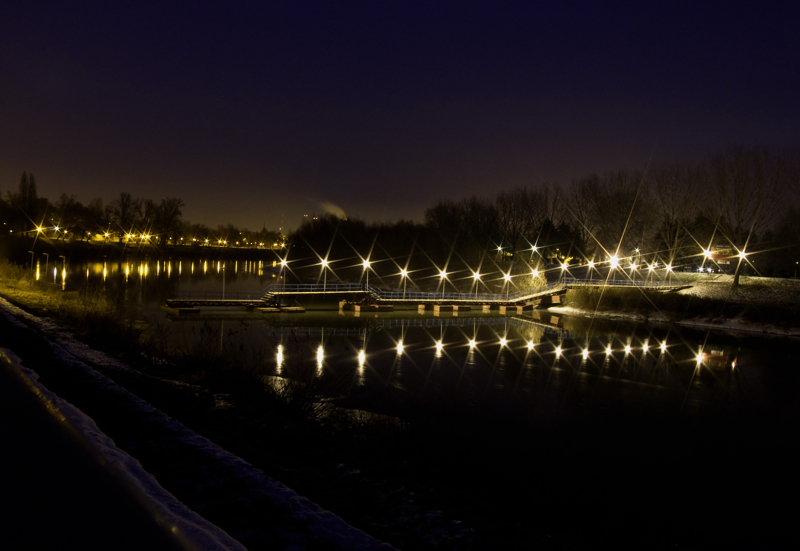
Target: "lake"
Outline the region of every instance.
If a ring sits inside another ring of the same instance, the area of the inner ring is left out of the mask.
[[[334,299],[322,298],[308,300],[304,314],[264,314],[235,309],[206,310],[189,316],[172,316],[159,309],[166,299],[184,294],[234,297],[260,295],[268,285],[278,281],[281,274],[270,264],[249,260],[212,261],[200,258],[166,261],[92,262],[70,266],[66,278],[66,290],[98,290],[139,305],[172,348],[187,350],[213,339],[224,350],[244,354],[249,365],[266,375],[325,378],[338,394],[368,396],[361,401],[369,407],[391,413],[407,402],[446,403],[456,407],[480,407],[508,412],[535,424],[559,422],[564,419],[589,418],[597,411],[625,411],[655,415],[721,415],[788,407],[785,385],[798,383],[794,370],[786,374],[785,362],[800,351],[796,341],[699,331],[671,326],[604,321],[532,311],[523,315],[500,316],[497,311],[437,314],[401,306],[391,313],[361,315],[340,311]],[[45,275],[61,285],[61,267]]]

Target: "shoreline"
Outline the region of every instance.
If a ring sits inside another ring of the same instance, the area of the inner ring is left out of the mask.
[[[722,324],[705,321],[694,318],[688,318],[680,320],[671,320],[663,315],[650,315],[621,311],[593,311],[567,306],[560,307],[549,307],[547,311],[564,315],[580,316],[587,318],[620,319],[641,323],[654,323],[664,325],[673,324],[685,327],[740,333],[744,333],[774,337],[796,339],[800,339],[800,327],[783,328],[768,324],[736,322],[735,318],[726,321]]]

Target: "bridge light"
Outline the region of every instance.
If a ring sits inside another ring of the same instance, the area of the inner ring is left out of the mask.
[[[619,265],[619,259],[617,255],[616,254],[612,256],[611,256],[609,262],[610,260],[610,265],[611,269],[617,268]]]
[[[647,353],[647,352],[649,348],[647,343],[644,343],[642,347],[643,352]]]
[[[673,268],[672,268],[671,264],[669,264],[666,266],[666,270],[671,272]]]
[[[631,347],[630,345],[626,345],[624,349],[626,355],[631,353]]]
[[[402,354],[403,352],[403,345],[402,341],[399,341],[397,345],[397,354]]]
[[[323,267],[327,267],[328,265],[328,261],[324,259],[322,261],[321,259],[321,264]]]
[[[473,274],[473,278],[476,280],[479,280],[481,276],[480,273],[476,272]]]
[[[556,357],[560,357],[561,353],[562,355],[562,350],[561,346],[558,346],[555,350]]]
[[[745,259],[747,255],[746,255],[745,251],[740,251],[738,255],[741,260]]]
[[[286,267],[287,265],[287,261],[284,259],[283,258],[280,262],[280,264],[282,267]]]
[[[662,352],[666,352],[667,346],[666,342],[662,342],[660,346],[660,348]]]
[[[510,281],[512,276],[510,275],[512,274],[508,273],[503,275],[505,276],[504,277],[505,281]]]
[[[365,268],[369,268],[371,264],[369,260],[365,260],[363,263],[363,267]]]
[[[400,273],[401,276],[403,277],[407,277],[408,273],[408,271],[404,269],[402,269]]]
[[[444,271],[440,271],[440,278],[444,279],[445,278],[447,277],[447,273]]]
[[[606,351],[606,355],[609,356],[612,354],[612,350],[610,346],[607,346]]]
[[[532,351],[534,349],[535,345],[533,341],[529,341],[527,344],[527,347],[529,351]]]
[[[474,349],[477,345],[477,344],[474,338],[469,341],[469,345],[470,349]]]
[[[582,357],[585,361],[588,357],[589,353],[588,349],[584,349],[582,352]]]
[[[533,269],[531,273],[532,276],[534,277],[538,277],[539,275],[539,271],[537,269]]]
[[[358,354],[358,358],[359,368],[363,368],[363,367],[365,363],[365,352],[364,350],[360,350]]]
[[[588,263],[588,267],[590,268],[594,268],[595,264],[593,260],[592,262],[591,259]]]
[[[561,270],[563,271],[567,270],[568,266],[566,262],[561,264]]]
[[[505,347],[507,344],[507,340],[504,336],[500,341],[500,345],[501,347]]]

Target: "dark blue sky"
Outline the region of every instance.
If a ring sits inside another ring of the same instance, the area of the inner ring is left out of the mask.
[[[3,9],[0,25],[0,193],[16,187],[22,170],[36,174],[40,194],[55,200],[65,190],[85,202],[98,195],[109,201],[123,191],[155,199],[178,195],[185,200],[184,218],[213,225],[227,221],[254,228],[296,227],[303,213],[319,212],[322,201],[339,205],[347,214],[371,220],[417,219],[435,200],[493,193],[504,188],[541,182],[564,182],[592,171],[643,167],[649,162],[696,161],[732,143],[797,147],[800,124],[800,8],[783,3],[740,5],[730,2],[613,3],[612,7],[580,2],[545,8],[543,3],[395,2],[295,2],[236,5],[136,1],[68,4],[31,2]]]

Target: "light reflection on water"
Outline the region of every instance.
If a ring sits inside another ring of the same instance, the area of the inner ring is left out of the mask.
[[[218,312],[227,319],[224,333],[215,315],[173,319],[167,326],[168,338],[177,347],[189,347],[204,323],[219,330],[215,337],[231,354],[240,349],[263,374],[303,378],[308,372],[319,378],[346,382],[347,388],[379,397],[387,405],[407,400],[501,407],[531,417],[615,409],[683,414],[726,413],[766,407],[780,389],[770,386],[770,371],[782,357],[772,353],[771,343],[658,326],[594,322],[533,312],[511,318],[477,313],[437,316],[411,308],[393,313],[362,317],[331,311],[312,311],[299,315]],[[166,315],[157,308],[180,291],[227,292],[259,292],[275,280],[262,261],[189,261],[190,269],[183,273],[181,260],[100,262],[71,266],[60,274],[54,270],[54,283],[66,284],[67,272],[86,275],[68,278],[70,287],[101,290],[138,303],[163,323]],[[782,346],[796,353],[798,345],[782,341]]]

